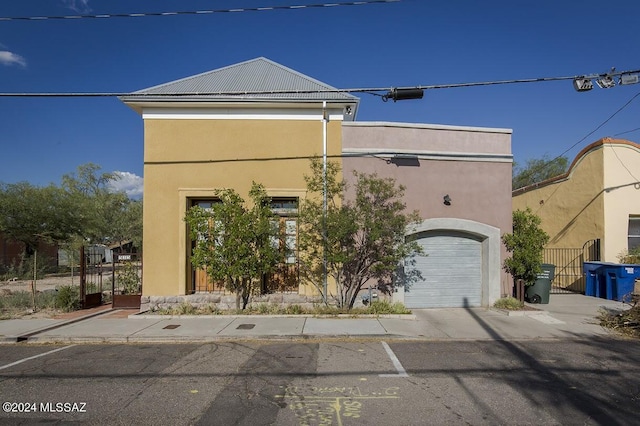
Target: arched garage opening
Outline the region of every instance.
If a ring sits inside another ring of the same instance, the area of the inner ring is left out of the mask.
[[[409,308],[465,307],[491,306],[500,296],[500,229],[485,224],[463,219],[439,218],[425,220],[406,237],[416,240],[422,247],[425,255],[416,258],[416,263],[413,267],[421,271],[422,279],[399,290],[399,298]]]

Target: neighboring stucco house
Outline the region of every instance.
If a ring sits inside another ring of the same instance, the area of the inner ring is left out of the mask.
[[[343,174],[347,181],[353,180],[353,171],[375,173],[381,177],[391,177],[406,188],[405,201],[410,211],[417,210],[424,220],[411,237],[417,239],[427,255],[417,258],[417,267],[421,270],[423,279],[405,289],[401,288],[394,296],[410,308],[436,307],[488,306],[503,295],[512,293],[512,280],[502,269],[502,262],[507,254],[501,242],[500,235],[511,231],[511,179],[512,173],[511,130],[469,127],[381,122],[345,122],[342,127],[343,135]]]
[[[619,255],[633,248],[640,246],[640,180],[640,145],[626,140],[605,138],[586,146],[575,158],[566,173],[548,180],[514,191],[513,196],[513,210],[529,207],[542,219],[542,227],[550,236],[548,249],[580,249],[591,241],[599,239],[600,257],[602,261],[617,262]],[[580,274],[582,265],[576,264]],[[572,285],[569,281],[563,285]]]
[[[396,294],[396,298],[407,301],[412,307],[489,305],[502,295],[511,293],[510,281],[500,269],[505,254],[500,243],[500,235],[511,230],[511,130],[389,123],[354,123],[360,99],[264,58],[252,60],[139,91],[120,99],[143,116],[144,124],[144,161],[143,296],[177,296],[216,290],[203,273],[192,268],[189,260],[191,245],[183,218],[189,206],[215,203],[213,191],[220,188],[233,188],[246,198],[252,181],[264,184],[289,239],[297,239],[297,207],[307,194],[303,175],[310,173],[309,157],[322,155],[326,143],[329,159],[342,162],[344,178],[351,179],[353,170],[394,177],[407,187],[407,206],[420,211],[425,220],[415,235],[430,253],[419,266],[424,269],[426,280]],[[296,256],[290,256],[279,274],[266,284],[269,290],[295,287],[303,295],[311,290],[297,279]],[[451,200],[449,205],[442,204],[447,193]]]

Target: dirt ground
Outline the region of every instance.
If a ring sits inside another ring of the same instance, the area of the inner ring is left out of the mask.
[[[47,277],[36,281],[36,291],[54,290],[62,286],[75,285],[79,285],[80,281],[79,275],[72,278],[70,274],[69,276],[55,277]],[[7,281],[0,281],[0,295],[7,294],[7,290],[13,293],[21,291],[31,291],[32,280],[9,280]]]
[[[34,312],[33,309],[11,309],[5,308],[0,313],[0,318],[6,319],[11,318],[36,319],[53,318],[61,314],[60,311],[52,309],[40,309]],[[36,291],[40,292],[56,290],[58,287],[72,285],[79,286],[80,282],[79,276],[73,276],[73,279],[70,274],[66,276],[47,277],[36,281]],[[32,280],[4,280],[0,282],[0,297],[3,297],[20,292],[26,292],[31,293],[32,289]]]

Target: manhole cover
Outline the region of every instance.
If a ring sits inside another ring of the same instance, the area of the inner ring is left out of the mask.
[[[175,329],[179,327],[180,325],[179,325],[172,324],[168,325],[162,328],[165,329]]]
[[[253,329],[255,326],[255,324],[241,324],[239,325],[238,325],[237,329],[246,330]]]

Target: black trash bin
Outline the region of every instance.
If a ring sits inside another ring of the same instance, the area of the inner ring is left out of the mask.
[[[527,302],[532,303],[548,304],[551,287],[551,282],[553,281],[555,272],[555,265],[551,264],[541,264],[542,272],[538,274],[536,280],[533,285],[527,286],[525,293],[525,298]]]

